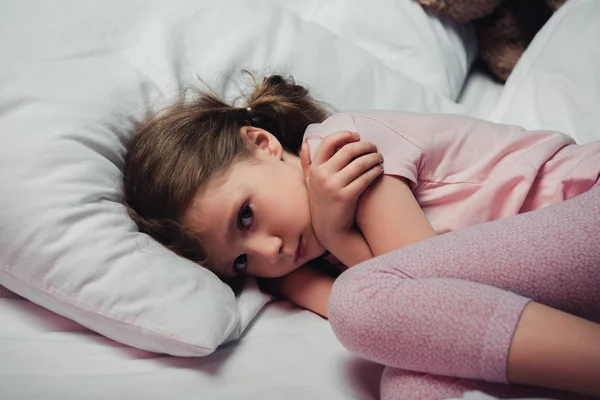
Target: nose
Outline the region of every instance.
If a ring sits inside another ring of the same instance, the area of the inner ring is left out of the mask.
[[[280,237],[272,235],[260,235],[258,234],[248,239],[247,245],[249,253],[259,256],[271,264],[277,263],[281,258],[283,254],[283,242]]]

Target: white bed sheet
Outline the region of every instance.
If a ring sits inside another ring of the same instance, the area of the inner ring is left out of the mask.
[[[240,340],[222,348],[209,357],[187,359],[158,355],[130,348],[102,337],[77,324],[48,311],[15,295],[0,287],[0,399],[45,399],[49,400],[90,399],[215,399],[377,399],[381,366],[354,357],[338,343],[326,321],[315,315],[292,306],[287,302],[276,302],[265,307]],[[495,103],[504,101],[505,110],[514,101],[524,101],[517,90],[519,82],[511,82],[511,94],[503,93],[503,88],[480,71],[474,71],[466,84],[461,97],[461,102],[469,114],[484,118],[499,114]],[[469,394],[464,397],[473,400],[490,398],[480,394]],[[519,110],[513,109],[503,115],[515,119]],[[592,1],[572,0],[571,8]],[[591,127],[598,120],[592,115],[585,123]],[[547,113],[557,113],[560,109],[548,109]],[[534,93],[533,87],[528,87],[526,93]],[[527,83],[533,86],[534,80],[528,78]],[[598,132],[599,124],[592,127]],[[576,69],[569,74],[579,74]],[[520,111],[525,116],[527,108]]]
[[[277,302],[266,307],[242,339],[218,350],[212,355],[201,358],[180,358],[158,355],[125,346],[98,335],[75,323],[5,291],[0,295],[0,399],[130,399],[284,399],[377,399],[379,377],[382,370],[380,366],[354,357],[337,342],[327,322],[314,314],[296,308],[287,302]]]

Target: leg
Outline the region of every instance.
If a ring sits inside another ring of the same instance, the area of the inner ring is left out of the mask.
[[[533,212],[439,236],[373,259],[343,273],[334,284],[329,307],[329,319],[336,334],[344,345],[361,356],[389,366],[441,375],[505,382],[509,350],[513,334],[528,298],[595,320],[600,320],[600,244],[600,186],[571,200]]]

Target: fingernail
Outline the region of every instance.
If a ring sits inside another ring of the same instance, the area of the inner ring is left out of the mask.
[[[353,135],[353,137],[358,139],[359,137],[360,139],[360,135],[358,133],[354,132]]]

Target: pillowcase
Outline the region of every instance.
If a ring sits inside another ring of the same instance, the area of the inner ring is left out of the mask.
[[[347,39],[376,58],[391,70],[402,72],[417,82],[434,90],[446,97],[457,100],[476,53],[477,45],[473,29],[471,25],[457,23],[451,20],[430,15],[414,0],[301,0],[275,0],[292,10],[304,19],[319,25],[332,32]]]
[[[553,129],[570,135],[579,143],[586,143],[600,139],[600,75],[600,48],[597,43],[597,39],[600,35],[600,25],[596,22],[600,16],[600,2],[593,0],[570,0],[561,7],[540,30],[519,61],[506,83],[491,120],[498,122],[518,125],[530,130],[541,129]]]
[[[391,67],[349,38],[307,21],[294,12],[267,0],[219,0],[195,0],[159,1],[109,0],[101,2],[38,0],[34,2],[13,2],[3,13],[0,42],[3,53],[0,76],[0,284],[31,301],[117,341],[146,350],[182,356],[202,356],[213,352],[222,342],[237,339],[269,297],[261,293],[251,279],[238,296],[209,271],[171,253],[149,237],[139,233],[121,203],[121,173],[126,145],[136,120],[174,101],[187,87],[199,84],[198,75],[230,99],[240,93],[236,83],[241,67],[268,74],[274,72],[292,75],[314,90],[316,96],[341,109],[388,108],[421,111],[462,112],[462,108],[432,89],[421,85],[402,72]]]

